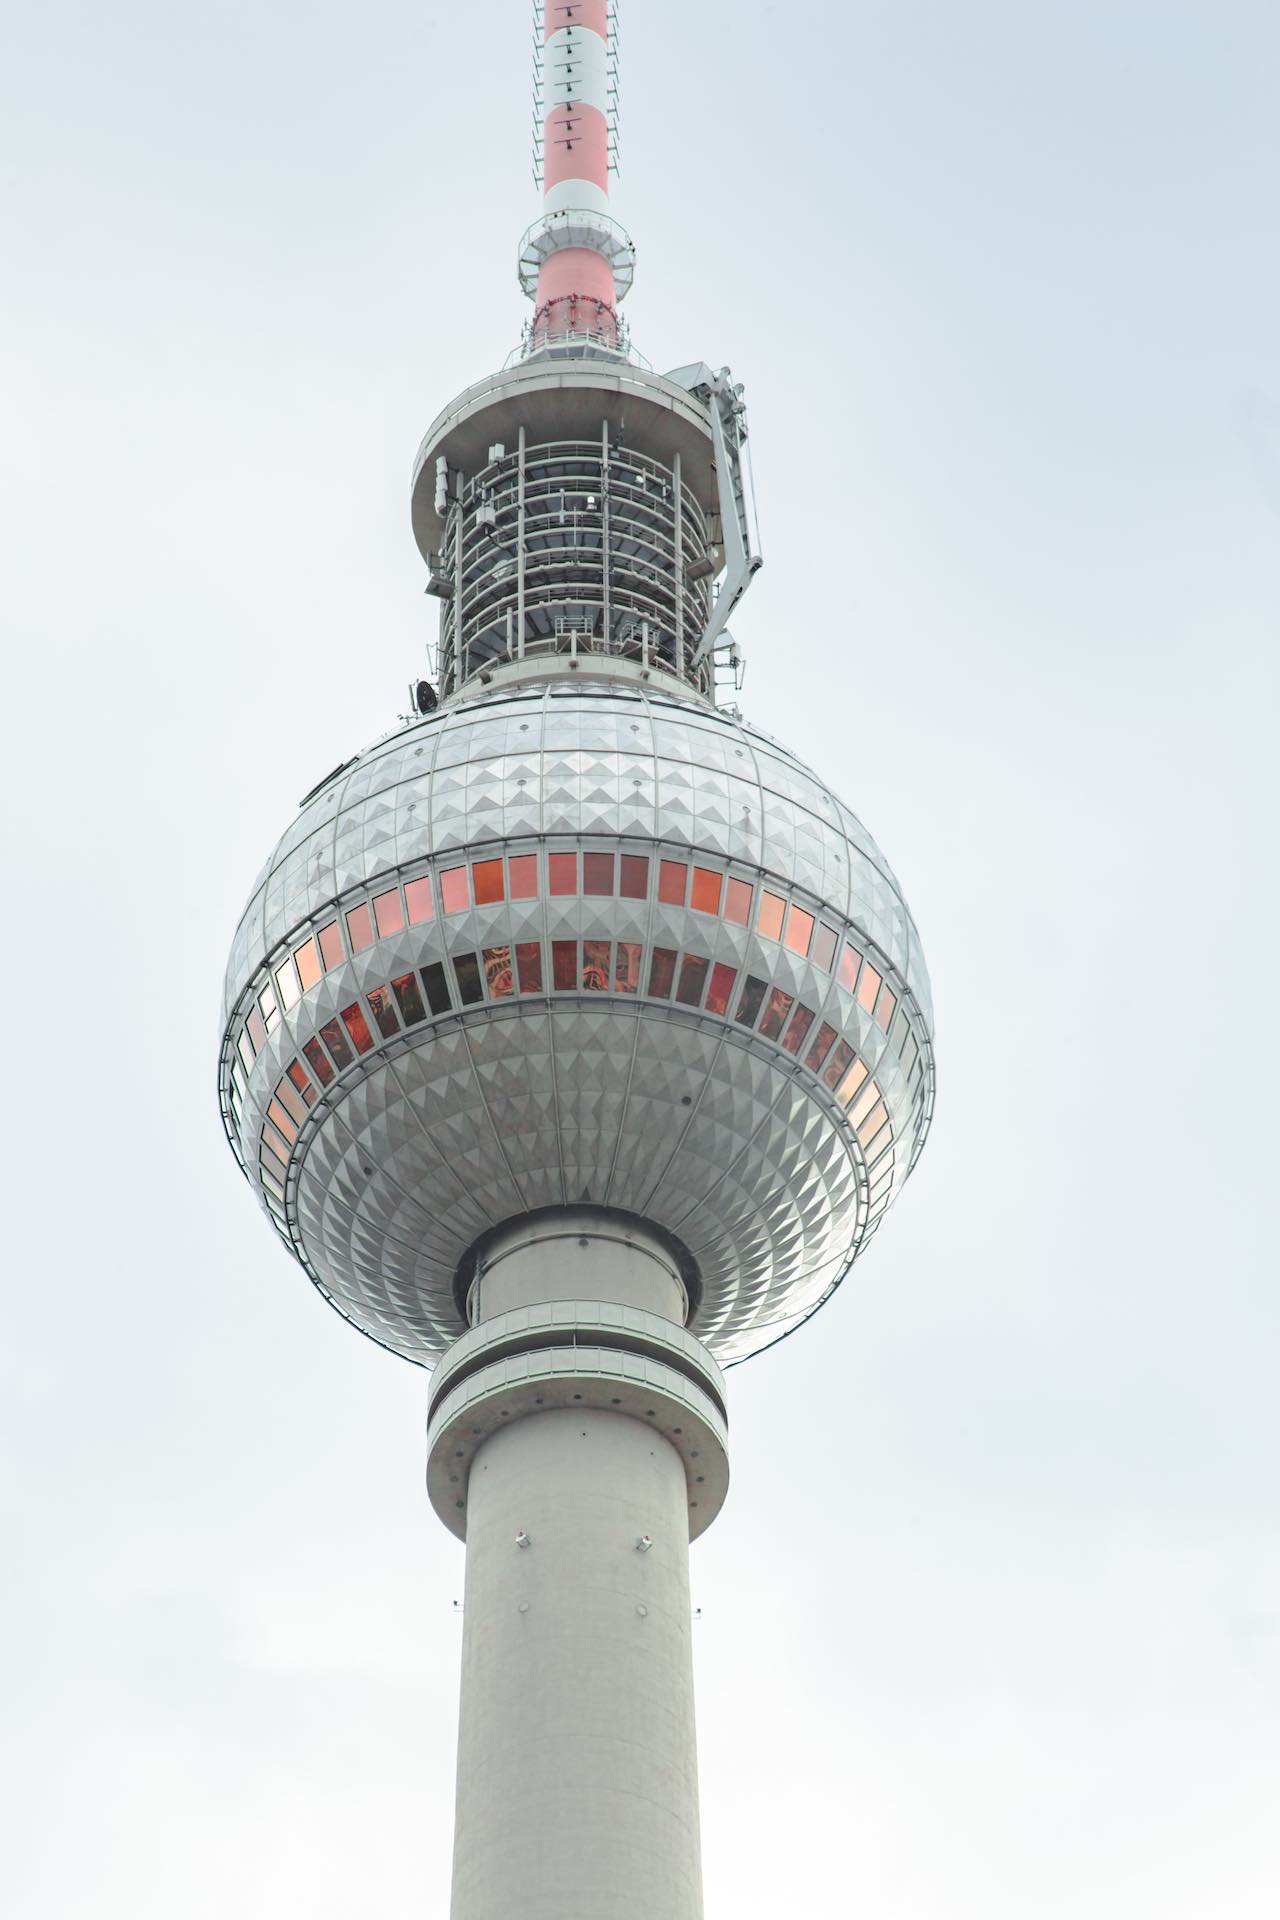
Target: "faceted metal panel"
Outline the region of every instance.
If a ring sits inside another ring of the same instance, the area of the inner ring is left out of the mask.
[[[322,1290],[356,1325],[405,1356],[430,1365],[463,1329],[453,1293],[458,1261],[485,1230],[525,1210],[579,1202],[627,1209],[676,1233],[697,1261],[703,1289],[691,1330],[727,1362],[747,1357],[801,1322],[837,1282],[902,1184],[923,1140],[932,1104],[931,1012],[919,940],[893,874],[863,827],[817,778],[765,734],[691,699],[558,683],[455,703],[375,745],[306,804],[265,867],[236,935],[226,982],[222,1097],[233,1144],[283,1236]],[[463,954],[602,938],[693,954],[761,979],[839,1033],[870,1076],[864,1101],[837,1095],[802,1058],[724,1011],[657,1001],[646,991],[518,995],[459,1003],[412,1031],[396,1028],[320,1087],[302,1070],[307,1107],[284,1081],[292,1124],[273,1107],[281,1202],[262,1183],[256,1144],[282,1077],[355,1000]],[[442,870],[503,852],[572,845],[702,860],[718,873],[741,873],[858,940],[871,994],[881,973],[893,987],[879,1019],[824,967],[756,929],[649,896],[503,898],[390,931],[340,958],[272,1023],[248,1069],[235,1049],[266,980],[324,922],[417,874]]]

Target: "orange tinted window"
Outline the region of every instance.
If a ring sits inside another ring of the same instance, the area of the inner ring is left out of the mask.
[[[443,912],[450,913],[464,910],[469,904],[467,871],[464,866],[443,871],[439,877]]]
[[[840,1041],[832,1053],[823,1070],[821,1077],[824,1084],[833,1090],[838,1086],[854,1057],[854,1049],[846,1042]]]
[[[693,873],[691,904],[694,909],[709,914],[719,914],[722,885],[722,876],[712,870],[694,866]]]
[[[737,1010],[734,1016],[735,1020],[748,1027],[753,1026],[759,1014],[767,988],[767,983],[752,976],[747,976],[745,981]]]
[[[866,1064],[856,1059],[836,1090],[837,1097],[847,1106],[857,1093],[867,1075]]]
[[[825,924],[821,924],[815,937],[810,956],[814,963],[823,970],[829,972],[834,958],[837,942],[837,932]]]
[[[408,883],[404,890],[410,925],[418,925],[431,920],[434,915],[431,881],[429,877],[424,876]]]
[[[291,1009],[301,996],[296,973],[291,960],[287,960],[275,974],[275,979],[281,1003],[285,1011]]]
[[[713,969],[706,1000],[706,1011],[720,1015],[725,1015],[737,976],[737,970],[723,963],[717,963]]]
[[[683,863],[664,859],[660,861],[659,888],[659,900],[667,904],[684,905],[687,889],[688,867]]]
[[[746,926],[749,922],[754,890],[751,885],[737,878],[730,877],[727,883],[724,913],[725,918],[739,925]]]
[[[805,1065],[811,1070],[817,1072],[836,1038],[836,1031],[830,1024],[824,1023],[820,1028],[811,1047],[805,1057]]]
[[[881,984],[881,977],[868,961],[864,966],[857,993],[858,1002],[866,1011],[871,1012],[875,1005]]]
[[[610,982],[610,945],[609,941],[585,940],[583,944],[582,975],[582,987],[588,991],[608,991]]]
[[[859,1142],[865,1149],[878,1133],[887,1120],[887,1113],[883,1101],[877,1103],[857,1130]]]
[[[577,985],[577,941],[553,941],[553,987],[559,991],[573,990]]]
[[[674,979],[676,956],[674,950],[655,946],[652,956],[648,992],[653,997],[667,998],[670,994]]]
[[[679,1002],[690,1005],[696,1005],[700,1002],[708,971],[709,959],[695,954],[686,954],[682,960],[676,994],[676,998]]]
[[[317,937],[323,964],[325,971],[331,970],[342,962],[344,954],[338,923],[335,921],[321,928]]]
[[[765,937],[776,940],[780,938],[782,929],[785,903],[781,897],[768,891],[762,891],[757,923],[759,932]]]
[[[398,1002],[401,1014],[406,1024],[413,1025],[425,1019],[425,1009],[415,975],[410,973],[396,978],[391,983]]]
[[[575,895],[577,891],[577,855],[573,853],[551,853],[549,857],[550,893],[555,896]]]
[[[625,898],[642,899],[647,897],[649,860],[647,856],[622,854],[621,859],[621,895]]]
[[[294,957],[302,989],[305,992],[318,983],[323,971],[315,939],[309,939],[299,949],[295,950]]]
[[[852,992],[855,986],[862,957],[852,946],[845,944],[841,955],[837,977],[840,985]]]
[[[400,1024],[396,1011],[391,988],[384,985],[368,989],[368,1002],[379,1030],[384,1037],[391,1037],[400,1031]]]
[[[793,997],[780,988],[775,986],[769,992],[759,1030],[763,1036],[774,1039],[780,1035],[785,1020],[793,1004]]]
[[[873,1079],[867,1082],[850,1113],[850,1119],[855,1128],[859,1127],[867,1114],[880,1098],[878,1085]]]
[[[297,1125],[277,1100],[273,1099],[268,1106],[268,1115],[285,1140],[291,1143],[297,1139]]]
[[[472,874],[475,901],[477,905],[499,902],[505,898],[505,885],[502,859],[498,858],[473,863]]]
[[[333,1067],[316,1039],[312,1039],[304,1043],[303,1051],[317,1078],[323,1085],[327,1085],[333,1078]]]
[[[583,857],[584,877],[584,894],[594,896],[612,896],[614,889],[614,855],[610,853],[586,852]]]
[[[510,897],[514,900],[537,898],[537,855],[512,856],[508,862],[509,871]]]
[[[369,1051],[373,1045],[373,1039],[362,1009],[359,1003],[354,1003],[341,1011],[341,1018],[358,1052],[363,1053]]]
[[[255,1006],[247,1017],[247,1030],[255,1055],[262,1050],[266,1040],[266,1028],[259,1012]]]
[[[357,954],[373,944],[373,935],[370,911],[367,904],[363,904],[346,913],[347,929],[352,951]]]
[[[542,991],[543,980],[541,946],[538,942],[517,944],[516,952],[520,993],[538,993]]]
[[[280,1169],[287,1169],[288,1153],[288,1145],[270,1125],[266,1123],[262,1130],[262,1144],[278,1160]]]
[[[344,1031],[339,1021],[335,1019],[326,1023],[320,1031],[324,1043],[338,1068],[342,1069],[349,1065],[354,1057]]]
[[[298,1090],[289,1079],[285,1078],[280,1081],[275,1090],[275,1097],[290,1115],[297,1125],[301,1125],[306,1116],[306,1106]]]
[[[511,947],[504,945],[483,950],[483,964],[487,991],[490,999],[510,996],[514,990]]]
[[[886,984],[882,989],[875,1009],[875,1019],[883,1031],[887,1032],[892,1021],[897,1004],[897,998]]]
[[[240,1057],[244,1065],[246,1073],[251,1071],[255,1056],[252,1043],[246,1030],[241,1033],[237,1046]]]
[[[791,950],[803,955],[808,954],[814,927],[814,916],[793,905],[788,914],[786,928],[785,943]]]
[[[638,943],[618,942],[616,949],[614,979],[615,990],[624,993],[635,993],[639,990],[641,957],[641,947]]]
[[[783,1039],[783,1048],[794,1055],[798,1055],[815,1017],[815,1012],[803,1005],[797,1005]]]
[[[404,925],[404,913],[398,888],[383,893],[375,898],[373,903],[378,934],[382,937],[386,937],[402,930]]]

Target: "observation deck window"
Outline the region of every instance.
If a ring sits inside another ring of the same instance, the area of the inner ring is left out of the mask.
[[[770,989],[760,1027],[763,1037],[774,1039],[779,1038],[795,997],[780,987],[775,986]]]
[[[513,900],[533,899],[538,896],[537,855],[510,856],[508,863],[510,887],[510,895]]]
[[[692,953],[688,953],[683,957],[675,1000],[683,1004],[695,1006],[700,1004],[709,966],[709,958]]]
[[[648,893],[649,860],[647,856],[622,854],[620,859],[621,873],[620,893],[622,898],[645,899]]]
[[[474,898],[476,906],[501,902],[505,897],[505,879],[502,858],[493,858],[472,864],[472,878]]]
[[[405,894],[409,925],[421,925],[434,919],[434,906],[431,880],[428,875],[406,883]]]
[[[321,928],[317,936],[324,967],[327,972],[339,965],[344,957],[338,922],[334,920]]]
[[[748,975],[745,981],[735,1018],[738,1023],[748,1027],[754,1027],[764,1001],[768,983],[753,976]]]
[[[649,996],[656,998],[670,998],[674,981],[677,956],[675,950],[662,947],[655,947],[651,959],[649,986]]]
[[[374,938],[369,904],[363,904],[348,911],[345,916],[349,941],[352,953],[357,954],[372,946]]]
[[[552,896],[568,896],[577,894],[577,853],[562,853],[549,854],[549,887]]]
[[[394,1037],[401,1029],[391,988],[387,985],[371,987],[366,996],[380,1033],[385,1038]]]
[[[583,892],[589,896],[612,896],[614,889],[615,856],[611,853],[594,852],[588,851],[583,854]]]
[[[537,994],[543,991],[542,945],[537,942],[517,943],[516,956],[519,987],[521,994]]]
[[[786,903],[782,897],[768,890],[762,890],[757,920],[757,929],[763,937],[773,940],[780,940],[782,931]]]
[[[706,1011],[723,1016],[727,1014],[728,1006],[737,977],[737,969],[721,962],[716,964],[712,971],[706,1002]]]
[[[858,986],[857,997],[858,1003],[869,1013],[873,1012],[882,982],[881,976],[869,962],[865,962]]]
[[[690,903],[693,909],[712,915],[719,915],[723,880],[722,875],[714,870],[694,866]]]
[[[749,925],[754,894],[753,886],[739,878],[731,876],[727,881],[724,917],[735,924],[745,927]]]
[[[584,990],[607,992],[610,988],[610,963],[611,943],[606,940],[588,940],[583,941],[583,954],[581,984]]]
[[[431,1012],[437,1015],[450,1011],[452,1006],[452,997],[444,967],[441,962],[431,962],[421,968],[421,977]]]
[[[615,991],[634,995],[640,988],[642,945],[632,942],[618,942],[616,949],[614,979]]]
[[[557,940],[552,942],[553,986],[556,991],[573,991],[577,986],[577,951],[578,943],[574,941]]]
[[[387,937],[403,930],[404,924],[404,911],[398,886],[375,897],[373,904],[376,924],[379,937]]]
[[[462,1004],[476,1004],[484,998],[479,963],[474,953],[467,952],[453,955],[453,962]]]
[[[395,978],[391,983],[399,1005],[401,1015],[407,1027],[417,1024],[425,1019],[426,1011],[415,975],[411,972]]]
[[[659,862],[659,901],[665,904],[680,906],[685,906],[688,883],[688,867],[685,863],[664,859]]]
[[[461,866],[445,870],[439,875],[442,907],[446,914],[464,910],[469,906],[468,876],[466,866]]]
[[[358,1001],[341,1010],[341,1018],[358,1053],[362,1054],[372,1050],[374,1043],[365,1015]]]
[[[785,933],[785,944],[791,950],[803,956],[808,955],[815,925],[815,916],[792,904],[788,910]]]
[[[514,991],[514,982],[511,947],[506,945],[483,949],[483,963],[486,991],[491,999],[510,997]]]
[[[317,984],[322,976],[323,969],[315,938],[311,937],[294,951],[294,959],[302,989],[304,993]]]

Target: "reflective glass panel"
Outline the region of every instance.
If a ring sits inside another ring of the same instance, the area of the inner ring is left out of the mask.
[[[691,903],[693,909],[710,914],[719,914],[722,885],[722,876],[715,871],[695,866],[693,872]]]
[[[676,995],[677,1001],[689,1005],[696,1005],[700,1003],[706,980],[709,964],[708,958],[694,954],[686,954],[682,961]]]
[[[814,940],[810,957],[815,965],[830,973],[837,944],[837,932],[824,924],[820,924]]]
[[[484,949],[482,955],[486,989],[489,998],[493,999],[511,996],[514,990],[514,982],[511,946],[503,945]]]
[[[846,1106],[851,1102],[867,1076],[867,1068],[861,1060],[855,1060],[836,1090],[837,1096]]]
[[[316,1038],[303,1043],[303,1052],[321,1085],[328,1085],[333,1078],[333,1067]]]
[[[377,930],[380,937],[386,937],[402,930],[404,926],[404,913],[399,891],[397,887],[376,896],[373,903]]]
[[[452,997],[445,969],[441,962],[431,962],[421,968],[421,976],[429,1007],[432,1013],[437,1015],[449,1011],[452,1005]]]
[[[683,863],[664,859],[660,861],[659,884],[659,900],[665,904],[684,905],[687,891],[688,867]]]
[[[584,894],[598,896],[612,896],[614,889],[614,869],[615,861],[613,853],[587,852],[583,856],[584,880]]]
[[[352,953],[357,954],[373,945],[373,934],[370,910],[366,903],[347,911],[346,918],[347,927]]]
[[[446,914],[464,910],[469,904],[467,868],[458,867],[443,871],[439,877],[443,910]]]
[[[706,1011],[720,1015],[725,1015],[737,976],[737,970],[723,963],[717,963],[712,971],[706,1002]]]
[[[582,985],[586,991],[608,991],[610,982],[610,942],[597,940],[583,940]]]
[[[754,889],[749,883],[731,876],[727,883],[724,917],[733,923],[745,926],[749,924]]]
[[[278,1084],[275,1090],[275,1098],[285,1109],[299,1127],[306,1118],[306,1107],[299,1092],[288,1078],[284,1078]]]
[[[429,921],[435,916],[430,876],[423,876],[406,884],[405,893],[409,924],[419,925]]]
[[[854,1057],[854,1048],[842,1040],[835,1048],[822,1072],[821,1078],[825,1085],[833,1090],[838,1086]]]
[[[850,1120],[857,1129],[869,1111],[879,1100],[879,1089],[875,1080],[870,1080],[865,1085],[850,1112]]]
[[[510,896],[513,900],[537,898],[537,856],[531,854],[511,857],[508,861]]]
[[[367,999],[380,1033],[385,1037],[392,1037],[401,1030],[390,986],[376,986],[368,990]]]
[[[859,983],[857,998],[858,1002],[867,1012],[871,1012],[875,1005],[881,984],[881,977],[871,963],[865,962]]]
[[[372,1049],[374,1042],[361,1005],[357,1002],[341,1010],[341,1018],[358,1052],[362,1054]]]
[[[352,1061],[354,1057],[341,1023],[336,1019],[328,1022],[320,1029],[320,1035],[339,1070],[347,1067]]]
[[[785,1050],[794,1055],[799,1055],[800,1050],[816,1016],[813,1010],[801,1004],[796,1006],[782,1043]]]
[[[413,973],[408,973],[393,980],[391,984],[399,1005],[401,1015],[406,1025],[414,1025],[426,1018],[426,1011],[416,977]]]
[[[897,1005],[897,997],[888,986],[884,984],[875,1007],[875,1018],[878,1025],[887,1033]]]
[[[770,988],[759,1030],[764,1037],[775,1039],[780,1035],[786,1018],[793,1004],[794,997],[777,986]]]
[[[748,976],[745,981],[735,1017],[736,1021],[749,1027],[753,1027],[758,1017],[767,989],[767,983],[752,976]]]
[[[859,1136],[864,1152],[868,1168],[872,1168],[879,1159],[892,1144],[892,1130],[886,1118],[873,1134],[868,1131],[878,1115],[874,1114],[869,1119],[863,1131]],[[863,1132],[869,1136],[864,1139]]]
[[[287,1169],[289,1153],[288,1145],[269,1123],[265,1123],[262,1128],[261,1139],[262,1147],[274,1156],[275,1165],[274,1170],[277,1176]]]
[[[542,955],[540,944],[535,942],[517,944],[516,957],[520,992],[524,994],[539,993],[543,990],[543,978]]]
[[[887,1120],[887,1112],[883,1101],[877,1103],[858,1128],[858,1139],[865,1149],[875,1138]]]
[[[653,997],[666,998],[670,996],[674,979],[676,959],[676,951],[660,947],[655,947],[652,954],[648,992]]]
[[[505,898],[505,881],[502,858],[497,858],[472,863],[472,877],[475,903],[479,905],[500,902]]]
[[[614,985],[617,992],[633,994],[639,990],[642,948],[639,943],[618,942],[615,952]]]
[[[318,1096],[316,1087],[300,1063],[295,1060],[288,1069],[290,1078],[308,1107],[312,1106]]]
[[[294,1143],[297,1135],[297,1125],[281,1105],[278,1099],[273,1099],[268,1106],[267,1112],[270,1119],[287,1142]]]
[[[479,959],[473,951],[453,955],[454,970],[457,978],[461,1002],[465,1005],[479,1003],[483,998],[483,989]]]
[[[839,984],[850,992],[854,990],[861,961],[861,955],[850,945],[846,943],[841,954],[838,973]]]
[[[237,1046],[240,1057],[247,1072],[251,1071],[255,1057],[254,1050],[246,1029],[241,1033]]]
[[[334,921],[321,928],[317,937],[325,972],[331,970],[342,962],[344,954],[338,923]]]
[[[293,954],[303,992],[316,985],[322,976],[323,970],[316,942],[314,938],[308,940]]]
[[[273,987],[269,985],[262,989],[258,995],[258,1005],[265,1024],[266,1034],[272,1033],[279,1022],[280,1015]]]
[[[784,900],[779,896],[766,890],[762,890],[757,922],[759,932],[765,937],[776,940],[781,937],[785,905]]]
[[[577,853],[551,853],[549,858],[550,892],[553,896],[565,896],[577,894]]]
[[[553,941],[553,985],[556,991],[574,990],[577,985],[577,941]]]
[[[814,916],[792,904],[787,917],[785,943],[792,951],[807,956],[812,938],[815,921]]]
[[[255,1006],[250,1012],[247,1019],[246,1028],[255,1054],[261,1051],[266,1041],[266,1027],[258,1010]]]
[[[647,856],[623,854],[621,858],[621,896],[625,898],[642,899],[647,898],[649,861]]]
[[[818,1030],[818,1036],[804,1057],[804,1065],[813,1073],[817,1073],[819,1068],[831,1050],[831,1042],[835,1037],[835,1028],[824,1020]]]
[[[275,973],[275,981],[281,1004],[286,1011],[295,1006],[301,996],[296,971],[290,958]]]

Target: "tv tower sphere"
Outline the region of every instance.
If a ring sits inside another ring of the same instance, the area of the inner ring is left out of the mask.
[[[729,1479],[723,1364],[743,1361],[791,1331],[821,1305],[877,1231],[921,1151],[934,1101],[929,987],[915,927],[889,864],[857,818],[801,760],[726,704],[742,674],[728,622],[758,566],[741,386],[700,361],[660,376],[638,362],[618,314],[635,253],[608,210],[615,52],[606,0],[547,1],[538,70],[545,213],[521,243],[518,274],[535,310],[515,363],[455,399],[426,433],[413,474],[412,523],[441,612],[438,661],[414,691],[415,713],[318,783],[269,856],[237,929],[226,977],[219,1089],[228,1139],[275,1231],[323,1294],[355,1327],[432,1375],[427,1486],[440,1518],[469,1545],[453,1920],[527,1916],[694,1920],[700,1911],[686,1546],[719,1512]]]

